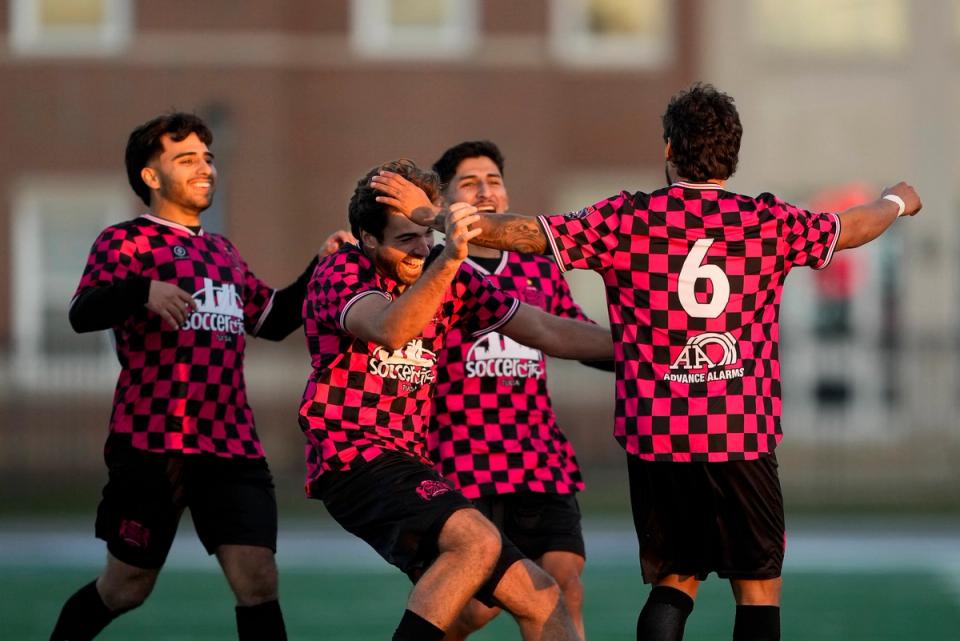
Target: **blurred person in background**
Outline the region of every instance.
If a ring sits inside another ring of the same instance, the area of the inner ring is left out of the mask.
[[[586,555],[576,494],[585,487],[572,445],[558,426],[547,387],[546,362],[542,354],[494,331],[476,339],[459,327],[450,331],[439,354],[428,448],[438,471],[455,486],[522,551],[548,572],[560,586],[567,609],[581,637],[585,635],[582,614],[583,588],[580,580]],[[590,322],[575,301],[555,261],[547,257],[506,251],[470,244],[466,262],[495,287],[549,313]],[[432,167],[442,182],[444,203],[466,202],[483,212],[507,213],[509,198],[504,179],[504,159],[498,146],[489,141],[466,141],[447,149]],[[447,641],[462,640],[491,621],[500,611],[472,599],[447,634]]]
[[[360,180],[348,206],[351,231],[360,241],[321,261],[309,285],[304,310],[304,329],[313,364],[300,409],[300,424],[307,438],[307,496],[322,500],[329,513],[343,528],[362,539],[415,582],[393,640],[440,641],[471,597],[506,610],[517,620],[523,640],[573,640],[579,637],[564,606],[559,589],[551,577],[524,555],[434,468],[427,455],[426,436],[439,350],[458,327],[474,338],[495,331],[534,348],[565,358],[601,359],[613,356],[609,331],[592,324],[547,314],[496,289],[465,261],[477,209],[465,203],[453,205],[442,229],[447,244],[433,248],[433,232],[377,202],[369,178],[385,170],[402,175],[434,199],[440,194],[437,176],[403,159],[376,167]]]
[[[299,327],[306,286],[318,258],[288,287],[275,291],[254,275],[226,237],[203,231],[200,217],[213,201],[217,178],[210,130],[200,118],[187,113],[168,113],[135,128],[128,140],[125,161],[130,186],[149,209],[141,217],[107,227],[95,241],[69,311],[70,322],[78,333],[111,329],[121,367],[105,451],[109,476],[97,514],[96,535],[107,542],[107,563],[99,577],[72,595],[64,605],[51,637],[51,641],[85,641],[93,638],[116,617],[141,605],[151,592],[174,539],[181,513],[189,507],[200,540],[210,554],[215,554],[236,599],[236,624],[240,641],[271,641],[287,639],[279,602],[276,560],[277,511],[273,483],[246,396],[243,368],[245,333],[277,342]],[[321,254],[332,252],[352,236],[338,231],[327,240]]]
[[[766,192],[754,198],[728,191],[725,185],[737,167],[742,128],[733,99],[709,85],[696,84],[672,98],[663,117],[667,187],[649,193],[624,191],[575,212],[536,218],[507,214],[482,214],[470,231],[482,231],[471,242],[505,250],[553,254],[562,269],[592,269],[603,276],[615,345],[616,383],[615,436],[627,452],[632,507],[639,543],[643,580],[654,585],[637,621],[637,640],[675,641],[681,638],[700,583],[712,572],[730,580],[736,608],[733,638],[737,641],[767,641],[780,639],[781,570],[785,546],[785,525],[775,448],[782,438],[778,311],[785,276],[795,266],[826,267],[835,251],[857,247],[878,237],[901,215],[915,215],[922,206],[916,191],[904,182],[885,189],[877,200],[836,213],[814,213],[791,205]],[[449,214],[401,177],[385,171],[371,182],[382,194],[379,200],[421,224],[442,227]]]

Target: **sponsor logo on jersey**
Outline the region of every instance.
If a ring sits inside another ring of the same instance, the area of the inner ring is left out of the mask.
[[[492,332],[483,336],[472,345],[465,358],[465,366],[467,377],[500,377],[520,379],[541,377],[545,371],[543,357],[539,350],[522,345],[510,338],[496,332]]]
[[[574,220],[582,218],[588,215],[592,210],[592,209],[588,207],[578,210],[569,212],[563,215],[564,220]]]
[[[211,331],[223,334],[234,334],[239,335],[244,333],[242,302],[237,292],[235,284],[229,283],[217,286],[210,278],[204,278],[203,288],[193,294],[193,298],[196,303],[196,308],[184,322],[182,329]]]
[[[729,332],[720,333],[706,332],[691,337],[670,366],[670,370],[662,379],[680,383],[698,383],[742,377],[744,373],[744,367],[735,367],[739,360],[739,352],[736,340]]]
[[[414,339],[401,348],[391,351],[381,346],[377,346],[373,351],[369,360],[369,372],[382,378],[389,378],[416,385],[432,383],[435,378],[434,368],[436,361],[436,353],[424,348],[422,339]]]
[[[187,251],[184,247],[180,246],[172,246],[172,252],[175,259],[183,259],[187,258]]]

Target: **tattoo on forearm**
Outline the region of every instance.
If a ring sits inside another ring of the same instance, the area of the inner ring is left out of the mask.
[[[482,246],[523,253],[531,253],[542,254],[546,248],[546,238],[536,219],[525,216],[520,216],[511,214],[485,215],[480,224],[483,229],[483,233],[471,242]]]

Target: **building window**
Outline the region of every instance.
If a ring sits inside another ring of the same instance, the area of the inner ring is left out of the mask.
[[[132,28],[132,13],[131,0],[10,0],[11,47],[16,53],[28,55],[108,55],[117,53],[124,49],[129,39]]]
[[[551,42],[554,55],[566,63],[579,66],[606,66],[659,67],[667,63],[672,54],[673,28],[672,4],[666,0],[554,0],[551,4]]]
[[[98,234],[105,226],[131,217],[130,198],[124,184],[92,177],[88,180],[67,179],[31,180],[21,184],[15,192],[13,206],[13,340],[12,379],[23,387],[43,389],[98,389],[116,377],[117,366],[108,331],[76,335],[68,323],[68,308],[84,268],[88,252]]]
[[[793,0],[786,2],[779,0],[753,0],[751,14],[755,37],[764,48],[781,51],[789,54],[820,55],[825,57],[892,58],[903,54],[908,43],[909,27],[909,5],[903,0]]]
[[[352,0],[352,45],[361,54],[376,57],[434,58],[460,57],[472,51],[476,43],[477,21],[477,0]]]

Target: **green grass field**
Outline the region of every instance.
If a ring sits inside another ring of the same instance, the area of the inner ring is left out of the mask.
[[[901,641],[905,639],[957,640],[960,600],[943,578],[920,571],[848,572],[837,573],[804,571],[785,574],[783,637],[784,641]],[[282,567],[282,601],[291,640],[357,641],[389,639],[402,611],[409,584],[399,572],[300,570]],[[99,638],[108,641],[201,641],[235,639],[231,598],[223,578],[214,571],[165,570],[153,595],[143,607],[114,622]],[[64,598],[92,577],[92,570],[18,566],[0,568],[0,638],[12,641],[45,640]],[[598,641],[633,641],[635,618],[646,594],[631,563],[621,566],[587,567],[585,578],[587,601],[585,612],[588,638]],[[686,640],[729,639],[732,628],[733,607],[727,584],[713,578],[704,585],[687,629]],[[519,638],[513,621],[503,616],[474,638],[488,641]]]

